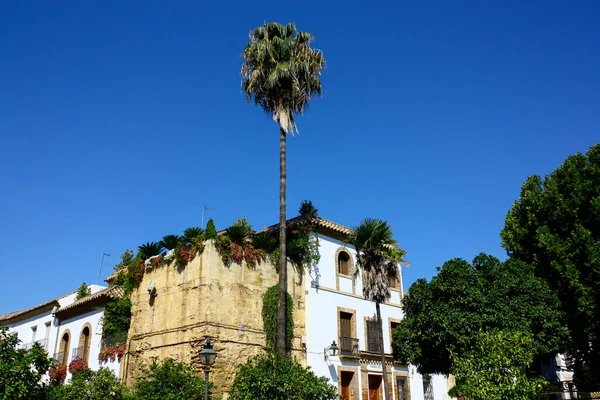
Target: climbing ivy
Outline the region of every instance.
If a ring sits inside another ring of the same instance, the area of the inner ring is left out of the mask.
[[[278,285],[271,286],[273,287],[268,288],[263,297],[262,317],[266,338],[266,343],[268,348],[275,349],[276,345],[277,325],[278,297]],[[293,314],[293,300],[290,294],[287,292],[286,311],[286,348],[291,348],[294,327]]]

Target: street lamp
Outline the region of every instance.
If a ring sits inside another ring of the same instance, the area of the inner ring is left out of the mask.
[[[215,362],[217,354],[212,345],[210,338],[207,338],[203,350],[199,353],[200,359],[200,363],[204,366],[205,378],[205,400],[209,400],[209,374],[210,368]]]
[[[328,358],[328,352],[330,356],[336,356],[338,352],[339,349],[335,341],[336,340],[334,340],[331,345],[327,346],[329,347],[324,348],[324,357],[326,361]]]

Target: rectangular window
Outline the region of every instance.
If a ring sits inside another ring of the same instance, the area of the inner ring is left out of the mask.
[[[396,377],[397,399],[400,400],[408,400],[408,396],[409,392],[407,385],[407,381],[406,377],[401,376],[397,376],[399,377]]]
[[[349,255],[345,252],[340,252],[338,256],[338,273],[344,275],[350,275],[349,260]]]
[[[33,326],[32,328],[31,326],[32,333],[32,337],[31,341],[33,344],[36,340],[37,328],[37,326]]]
[[[339,338],[340,356],[359,356],[358,344],[358,340],[356,337],[356,331],[355,313],[349,312],[339,311]]]
[[[380,328],[379,324],[376,317],[366,319],[367,341],[367,350],[371,352],[380,352],[379,328]]]
[[[48,348],[51,325],[51,322],[46,322],[45,325],[45,331],[44,342],[42,347],[47,350]]]
[[[390,322],[390,343],[394,342],[393,341],[393,334],[396,329],[400,324],[399,322]]]

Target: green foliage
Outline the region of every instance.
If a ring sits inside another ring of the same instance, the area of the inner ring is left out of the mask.
[[[124,343],[126,342],[127,336],[131,321],[131,309],[132,305],[129,298],[122,298],[118,299],[112,299],[106,303],[102,323],[102,336],[103,346],[112,346]]]
[[[155,357],[149,367],[143,369],[142,374],[136,381],[134,386],[136,399],[145,400],[194,400],[203,398],[205,387],[205,383],[192,368],[190,365],[176,361],[170,358],[159,360]]]
[[[126,296],[129,296],[135,286],[143,277],[145,270],[144,260],[140,252],[135,258],[132,250],[127,249],[121,256],[121,261],[115,265],[115,270],[117,275],[111,285],[122,286]]]
[[[75,300],[78,300],[89,295],[91,295],[91,290],[84,281],[79,288],[77,290]]]
[[[600,295],[600,207],[600,144],[596,144],[587,151],[586,155],[578,154],[568,157],[561,166],[543,179],[537,175],[529,177],[522,187],[520,197],[507,214],[505,226],[501,232],[502,244],[511,258],[526,262],[534,266],[536,275],[546,280],[556,293],[566,317],[566,322],[573,342],[569,352],[574,359],[575,380],[579,390],[597,390],[600,386]]]
[[[354,246],[357,252],[357,273],[362,270],[363,294],[366,299],[382,304],[390,298],[391,279],[398,276],[400,272],[398,264],[405,263],[404,256],[406,252],[396,246],[398,242],[393,239],[393,230],[384,220],[366,218],[355,229],[349,240]]]
[[[238,219],[229,227],[226,230],[226,234],[233,243],[237,244],[242,246],[246,244],[253,232],[252,228],[245,217],[244,218]]]
[[[161,242],[147,242],[147,243],[139,246],[138,249],[141,258],[146,259],[150,258],[151,257],[159,255],[162,253],[163,249]]]
[[[296,30],[295,24],[289,23],[285,26],[275,22],[267,23],[254,29],[250,35],[250,42],[246,46],[243,52],[242,79],[242,87],[248,101],[254,100],[255,104],[260,106],[280,124],[281,129],[288,133],[292,134],[295,128],[294,115],[303,113],[311,99],[316,95],[321,96],[321,83],[319,78],[325,65],[325,60],[322,52],[310,47],[314,39],[310,33]]]
[[[329,383],[327,378],[317,376],[311,371],[303,367],[290,357],[279,355],[275,353],[268,353],[253,357],[245,364],[240,365],[236,374],[229,397],[232,400],[331,400],[340,398],[335,387]]]
[[[273,287],[268,288],[263,297],[262,316],[266,339],[266,343],[268,348],[274,349],[276,345],[278,309],[278,285],[271,286]],[[294,327],[293,314],[293,300],[290,294],[286,293],[286,347],[289,349],[292,343]]]
[[[44,350],[36,343],[29,349],[25,349],[19,348],[19,341],[15,335],[8,332],[8,328],[0,327],[0,398],[9,400],[30,399],[43,399],[44,388],[40,384],[40,380],[42,376],[48,369],[51,363]]]
[[[97,371],[93,371],[88,369],[81,371],[74,376],[70,383],[60,386],[54,386],[48,389],[47,400],[104,400],[108,399],[123,400],[134,399],[125,385],[121,384],[119,380],[109,368],[101,368]]]
[[[181,238],[181,244],[186,246],[190,246],[193,244],[201,242],[204,240],[204,230],[199,227],[191,227],[184,230],[184,234]]]
[[[252,243],[255,249],[259,249],[263,250],[267,253],[271,253],[278,249],[279,244],[277,238],[272,235],[265,233],[257,233],[252,239]]]
[[[314,233],[314,227],[312,221],[305,221],[289,228],[286,237],[286,257],[295,264],[301,271],[303,267],[309,267],[316,264],[320,260],[318,236]]]
[[[318,216],[318,208],[315,207],[310,200],[303,200],[299,208],[299,212],[300,216],[303,216],[314,217]]]
[[[170,234],[172,235],[165,235],[161,241],[159,243],[162,247],[168,250],[172,250],[176,248],[180,241],[180,237],[177,235]]]
[[[207,240],[212,239],[216,239],[217,237],[217,231],[214,222],[212,218],[211,217],[208,221],[206,226],[205,237]]]
[[[452,371],[452,356],[462,358],[476,349],[479,332],[508,331],[532,335],[533,340],[529,346],[535,357],[551,357],[563,350],[568,340],[568,333],[562,324],[563,315],[556,304],[554,294],[544,281],[535,277],[531,267],[524,263],[512,260],[501,262],[493,256],[482,254],[474,259],[472,265],[460,258],[446,262],[429,283],[423,279],[416,280],[403,300],[404,318],[393,335],[393,350],[396,358],[416,365],[421,373],[446,375]]]
[[[492,331],[488,332],[477,332],[472,346],[469,351],[459,356],[452,355],[453,363],[452,371],[456,379],[456,386],[448,393],[454,397],[464,396],[470,400],[534,400],[539,398],[545,383],[544,378],[528,378],[523,370],[533,362],[534,355],[533,337],[521,332]]]

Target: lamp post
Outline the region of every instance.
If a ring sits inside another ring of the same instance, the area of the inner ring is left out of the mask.
[[[217,354],[212,345],[210,338],[207,338],[203,349],[199,354],[200,358],[200,363],[204,366],[205,378],[205,400],[209,400],[209,374],[210,368],[215,362]]]

